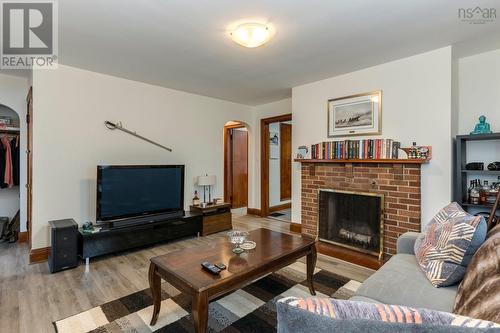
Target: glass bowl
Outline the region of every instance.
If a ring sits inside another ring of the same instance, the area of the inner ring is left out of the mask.
[[[246,239],[248,236],[248,232],[235,230],[227,233],[228,237],[230,243],[235,245],[235,246],[232,251],[233,253],[238,254],[239,254],[245,251],[239,246],[242,244],[246,241]]]

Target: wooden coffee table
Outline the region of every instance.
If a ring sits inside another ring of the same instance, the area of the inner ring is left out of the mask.
[[[156,324],[160,310],[161,300],[161,277],[181,291],[192,296],[192,313],[196,333],[206,332],[208,319],[208,302],[213,299],[242,287],[263,276],[287,266],[303,256],[307,256],[307,282],[311,294],[315,295],[312,277],[316,262],[316,241],[312,238],[296,236],[261,228],[250,232],[248,239],[257,242],[257,247],[240,255],[236,255],[231,251],[233,247],[225,237],[212,244],[194,247],[151,258],[149,273],[149,281],[153,299],[154,309],[150,325],[152,326]],[[228,267],[218,275],[213,275],[202,269],[201,264],[204,260],[213,263],[223,263]]]

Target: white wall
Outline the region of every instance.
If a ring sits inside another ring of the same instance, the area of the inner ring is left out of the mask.
[[[73,218],[79,223],[95,220],[96,166],[102,164],[186,164],[185,203],[187,208],[193,196],[195,176],[207,173],[217,175],[217,184],[213,190],[214,196],[223,197],[223,129],[226,122],[233,120],[251,124],[254,120],[251,107],[118,78],[61,65],[57,70],[35,70],[33,74],[34,102],[33,239],[33,249],[49,246],[48,220],[66,218]],[[173,154],[124,133],[105,129],[104,120],[122,121],[123,125],[165,145],[173,148]],[[250,142],[253,142],[254,128],[249,127]]]
[[[260,209],[261,205],[261,175],[260,171],[261,167],[260,136],[260,120],[271,117],[289,114],[292,112],[292,98],[288,98],[282,100],[257,106],[253,107],[254,125],[253,148],[254,146],[253,156],[253,168],[253,175],[250,180],[252,189],[253,187],[252,196],[252,202],[253,204],[248,207]],[[292,154],[294,151],[294,147],[292,144]]]
[[[9,216],[11,219],[20,207],[20,225],[21,231],[26,231],[26,223],[27,219],[26,210],[26,177],[27,173],[26,168],[26,156],[24,152],[26,151],[26,124],[24,120],[26,116],[26,97],[28,93],[29,87],[28,79],[19,77],[0,74],[0,103],[16,111],[20,119],[20,185],[9,189],[0,189],[0,216]]]
[[[486,120],[491,126],[493,132],[500,132],[500,49],[492,51],[458,59],[458,130],[459,134],[469,134],[478,122],[478,118],[482,115],[486,116]],[[485,162],[485,167],[490,163],[496,161],[500,161],[500,141],[487,141],[483,142],[469,142],[468,147],[467,162]],[[481,180],[488,180],[490,183],[498,180],[498,176],[482,176]],[[478,178],[471,175],[468,180]]]
[[[500,132],[500,49],[493,51],[458,59],[458,96],[459,112],[459,134],[469,134],[474,128],[478,121],[478,116],[485,115],[494,132]]]
[[[444,205],[450,202],[452,185],[451,180],[452,165],[451,138],[451,46],[339,76],[293,88],[292,97],[293,122],[294,126],[292,146],[307,145],[332,139],[327,138],[327,100],[359,93],[382,90],[382,137],[400,140],[403,146],[408,146],[413,142],[433,146],[433,159],[429,164],[422,167],[422,225],[426,224],[435,213]],[[300,223],[300,163],[294,163],[293,168],[292,221]]]

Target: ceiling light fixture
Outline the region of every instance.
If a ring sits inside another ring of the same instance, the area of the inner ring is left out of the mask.
[[[250,48],[254,48],[262,45],[271,39],[272,32],[272,28],[268,25],[252,22],[254,23],[245,23],[238,25],[235,29],[230,32],[231,37],[233,41],[245,47]]]

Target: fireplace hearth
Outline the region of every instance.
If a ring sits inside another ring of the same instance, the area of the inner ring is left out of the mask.
[[[320,240],[362,252],[374,255],[381,259],[383,254],[384,204],[384,195],[376,193],[359,192],[324,189],[320,189],[318,196],[318,228],[317,233]]]

